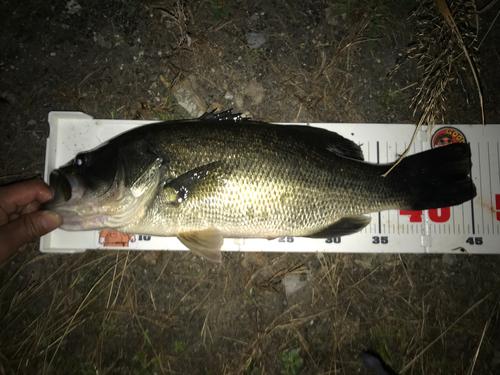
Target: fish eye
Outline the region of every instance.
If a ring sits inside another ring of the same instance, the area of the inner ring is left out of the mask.
[[[77,166],[83,166],[87,161],[87,155],[83,154],[84,155],[79,155],[77,156],[75,161]]]

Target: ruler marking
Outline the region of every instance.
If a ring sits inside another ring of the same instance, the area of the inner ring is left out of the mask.
[[[465,211],[462,207],[461,214],[462,212],[462,225],[464,233],[465,234],[466,232],[466,228],[465,215]],[[471,208],[471,211],[473,211],[473,208]],[[472,220],[473,222],[473,219]]]
[[[377,148],[377,164],[380,164],[380,151],[379,142],[378,140],[376,144]],[[381,231],[381,213],[379,210],[378,215],[378,232],[380,235]]]
[[[455,229],[455,224],[456,226],[455,219],[455,208],[453,207],[451,208],[453,227],[453,232],[454,236],[456,234]],[[449,231],[450,233],[451,235],[451,227]]]
[[[478,152],[479,172],[480,189],[481,193],[481,223],[482,221],[481,229],[482,227],[484,232],[484,225],[485,227],[484,220],[484,208],[483,195],[483,191],[482,186],[483,188],[482,174],[481,155],[481,151],[480,144],[478,141]],[[478,233],[480,232],[480,228],[478,224]]]
[[[497,160],[498,170],[499,186],[500,184],[500,149],[498,141],[497,144]]]
[[[405,225],[402,225],[400,222],[400,218],[399,211],[397,211],[397,224],[398,234],[405,233]],[[406,140],[404,143],[404,148],[406,151],[407,145]],[[408,229],[407,227],[407,232],[409,233]]]
[[[370,148],[371,142],[367,142],[367,149],[368,157],[367,162],[371,162],[372,158],[371,157]],[[370,221],[370,226],[369,224],[366,228],[365,226],[365,233],[372,233],[372,221]]]
[[[489,178],[490,195],[491,201],[491,207],[493,207],[494,203],[493,189],[492,186],[491,169],[490,150],[490,143],[488,142],[487,141],[488,158]],[[493,214],[493,210],[491,210],[491,219],[493,234],[494,232],[494,219],[495,215]],[[489,227],[488,229],[488,235],[489,233]]]
[[[472,234],[475,235],[475,219],[474,214],[475,216],[474,210],[474,206],[473,199],[470,200],[471,211],[472,229]],[[479,141],[478,144],[478,151],[479,167],[479,171],[481,167],[480,165],[479,150]],[[471,180],[472,178],[472,169],[470,174]],[[463,214],[462,216],[464,217],[464,221],[465,223],[465,218]]]
[[[498,185],[500,185],[500,151],[499,144],[497,141],[497,171],[498,181]],[[497,228],[497,234],[500,234],[500,229],[498,226],[498,222],[496,226]],[[495,221],[495,213],[493,213],[493,221]],[[495,228],[493,225],[493,234],[495,234]],[[492,200],[491,205],[493,208],[493,202]],[[496,209],[496,205],[495,203],[495,207]]]
[[[388,226],[387,224],[388,230],[388,234],[391,234],[391,227],[394,234],[396,231],[393,223],[391,226],[391,216],[392,211],[388,211],[390,212],[387,212],[388,220]],[[397,142],[396,141],[394,142],[396,161],[398,157],[397,150]],[[389,155],[387,161],[389,161]]]
[[[387,230],[390,234],[390,213],[391,212],[387,211],[385,213],[387,216],[387,226],[384,222],[383,227],[383,231],[385,234]],[[389,163],[388,162],[393,159],[389,157],[389,142],[387,141],[385,142],[386,146],[386,156],[385,163]]]
[[[500,145],[497,141],[497,174],[499,181],[498,180],[500,186]],[[497,234],[500,234],[500,229],[498,224],[498,222],[496,226],[497,228]],[[495,214],[492,216],[496,216]]]

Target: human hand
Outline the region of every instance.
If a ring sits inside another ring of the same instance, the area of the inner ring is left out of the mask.
[[[62,219],[60,215],[51,211],[39,211],[41,204],[51,199],[51,191],[49,186],[39,179],[33,179],[0,187],[0,268],[4,266],[15,253],[17,251],[21,251],[25,249],[28,243],[46,234],[60,226],[62,223]]]

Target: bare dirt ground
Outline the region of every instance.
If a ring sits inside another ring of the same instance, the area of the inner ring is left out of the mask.
[[[440,255],[226,253],[221,265],[212,264],[188,252],[134,252],[92,251],[77,255],[41,255],[36,243],[0,271],[0,374],[369,374],[358,359],[363,350],[375,351],[398,372],[408,374],[500,374],[499,276],[500,260],[496,256]],[[465,55],[433,1],[418,2],[355,0],[260,2],[256,1],[210,0],[189,1],[0,0],[0,184],[42,175],[49,110],[83,111],[97,118],[164,119],[195,117],[203,110],[233,108],[257,120],[281,122],[362,122],[417,123],[427,107],[438,123],[482,123],[478,88]],[[460,1],[449,4],[479,75],[487,124],[500,123],[499,25],[497,19],[499,4],[475,3]],[[283,281],[293,277],[302,281],[303,287],[294,293],[286,292]],[[179,105],[186,97],[194,104],[187,111]]]

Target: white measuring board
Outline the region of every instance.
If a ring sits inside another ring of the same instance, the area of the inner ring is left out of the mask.
[[[314,239],[287,237],[273,240],[257,239],[225,239],[222,250],[233,251],[343,252],[441,253],[455,252],[482,253],[500,253],[500,125],[487,125],[484,130],[481,125],[434,126],[432,134],[425,129],[418,134],[410,153],[415,153],[430,149],[435,142],[466,141],[471,145],[473,165],[471,175],[478,193],[474,199],[461,205],[420,212],[406,212],[394,210],[371,214],[371,223],[359,233],[338,238]],[[98,120],[80,112],[50,112],[49,117],[50,135],[47,141],[45,168],[45,179],[47,183],[51,171],[69,161],[79,152],[91,149],[120,133],[153,121],[117,120]],[[47,252],[73,253],[92,249],[187,250],[175,237],[155,237],[106,231],[69,232],[58,229],[41,238],[40,251]],[[309,125],[334,131],[360,145],[368,163],[393,163],[406,149],[415,129],[415,125],[401,124],[326,124],[318,123]]]

